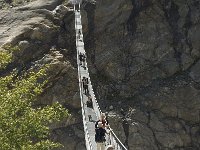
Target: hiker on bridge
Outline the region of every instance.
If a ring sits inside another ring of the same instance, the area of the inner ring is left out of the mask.
[[[81,30],[79,28],[78,34],[81,35]]]
[[[88,99],[86,103],[87,107],[93,108],[92,98],[90,94],[88,97]]]
[[[83,63],[82,67],[86,70],[86,57],[83,53],[82,63]]]
[[[80,52],[79,56],[80,64],[86,71],[85,61],[86,63],[86,58],[85,54],[84,54]]]
[[[82,66],[82,62],[83,60],[84,54],[80,52],[79,55],[80,66],[81,64]]]
[[[86,96],[89,92],[88,87],[88,82],[89,84],[88,79],[89,78],[83,77],[82,80],[83,89]]]
[[[97,144],[97,150],[105,150],[105,142],[106,140],[105,135],[106,131],[104,127],[102,122],[98,122],[97,127],[95,130],[95,141]]]
[[[104,128],[105,127],[109,128],[110,127],[109,124],[108,120],[105,113],[101,113],[100,119],[95,123],[95,130],[98,126],[98,122],[102,122]]]
[[[80,64],[81,65],[85,66],[85,62],[86,58],[85,54],[80,52],[79,56]]]
[[[91,108],[92,110],[93,108],[93,104],[91,95],[89,93],[88,98],[88,99],[86,103],[87,107]],[[88,120],[91,121],[92,121],[92,115],[90,113],[88,116]]]
[[[81,30],[79,28],[78,35],[78,39],[82,38],[81,37]]]
[[[104,129],[107,129],[111,130],[110,127],[108,120],[105,113],[101,113],[100,119],[97,121],[96,120],[95,127],[95,131],[98,127],[98,123],[101,122]],[[110,134],[110,131],[109,132]],[[107,138],[107,140],[108,140],[108,139]]]

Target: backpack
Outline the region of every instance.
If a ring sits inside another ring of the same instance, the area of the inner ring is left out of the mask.
[[[86,103],[87,107],[93,108],[92,101],[87,101]]]
[[[86,78],[86,83],[89,84],[88,78]]]

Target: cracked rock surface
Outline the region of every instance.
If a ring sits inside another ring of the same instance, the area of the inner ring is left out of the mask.
[[[123,1],[119,0],[98,0],[95,7],[90,3],[85,6],[84,24],[85,28],[85,39],[86,43],[94,43],[86,45],[90,61],[90,68],[95,89],[99,100],[104,111],[108,111],[112,126],[117,134],[120,138],[130,150],[167,150],[171,149],[176,150],[195,150],[200,149],[200,130],[199,126],[200,116],[200,69],[200,65],[199,61],[200,55],[200,0],[195,0],[191,1],[187,0],[127,0]]]
[[[0,10],[0,47],[8,44],[14,46],[18,46],[20,50],[14,53],[14,58],[13,62],[9,64],[5,70],[0,70],[0,76],[4,75],[15,69],[19,75],[32,68],[37,69],[47,64],[49,67],[47,72],[48,80],[48,84],[43,93],[38,97],[38,101],[34,103],[35,107],[42,106],[58,101],[66,108],[68,109],[71,116],[61,122],[50,125],[51,133],[51,139],[64,145],[61,149],[64,150],[85,150],[84,135],[82,121],[80,101],[78,94],[78,82],[77,78],[75,41],[74,24],[74,16],[69,7],[62,5],[63,0],[37,0],[28,3]]]
[[[200,0],[98,0],[96,3],[91,0],[85,0],[82,9],[82,19],[83,25],[85,46],[89,65],[90,74],[97,98],[103,111],[107,111],[110,124],[122,142],[131,150],[200,150],[200,144],[200,58]],[[42,95],[38,99],[36,106],[46,105],[58,101],[70,111],[71,117],[60,123],[51,125],[52,133],[51,138],[56,141],[61,142],[65,147],[61,150],[84,150],[84,134],[82,124],[82,119],[78,93],[78,85],[76,63],[75,37],[74,28],[74,16],[70,9],[70,5],[64,6],[60,4],[65,0],[36,0],[17,7],[9,8],[0,10],[0,46],[7,44],[20,47],[20,51],[14,55],[14,61],[7,66],[6,70],[0,70],[0,75],[4,75],[16,68],[19,73],[34,68],[38,68],[45,64],[50,66],[47,73],[49,77],[49,84]]]

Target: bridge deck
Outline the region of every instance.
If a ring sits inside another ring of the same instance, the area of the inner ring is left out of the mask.
[[[79,54],[81,53],[86,55],[85,48],[84,50],[84,45],[82,29],[81,17],[80,10],[80,2],[79,5],[79,11],[75,10],[75,6],[74,4],[75,17],[75,21],[76,39],[77,59],[78,71],[79,83],[81,102],[82,112],[84,129],[85,135],[86,146],[87,150],[97,150],[97,148],[95,140],[95,123],[100,115],[101,111],[95,96],[92,86],[87,65],[87,61],[85,61],[85,67],[83,67],[80,65]],[[114,146],[115,150],[127,150],[126,148],[117,137],[113,131],[111,129],[110,134],[109,133],[106,137],[106,143],[104,144],[108,145],[110,144]],[[92,99],[93,109],[89,107],[87,107],[86,103],[88,99],[88,97],[84,94],[82,84],[82,78],[84,77],[88,78],[89,84],[88,82],[88,87],[89,93]],[[89,120],[89,115],[91,116],[91,120]]]
[[[90,139],[92,145],[92,149],[96,150],[95,133],[95,123],[97,120],[97,116],[93,108],[87,107],[86,103],[88,99],[88,97],[81,91],[83,103],[84,111],[85,109],[86,122]],[[81,17],[80,12],[76,11],[75,10],[75,14],[76,32],[76,40],[77,52],[80,53],[80,52],[86,54],[85,52],[83,39],[82,28],[81,21]],[[83,67],[78,64],[79,70],[80,80],[84,77],[88,78],[90,81],[89,77],[89,74],[87,66],[86,67],[86,68]],[[91,87],[91,82],[88,83],[89,87]],[[91,115],[91,119],[89,122],[89,115]],[[81,32],[81,34],[78,33]],[[90,90],[89,91],[90,93]]]

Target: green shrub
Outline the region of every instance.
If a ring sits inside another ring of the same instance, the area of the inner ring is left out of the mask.
[[[54,143],[48,139],[50,132],[48,125],[53,122],[58,121],[68,116],[68,112],[58,103],[55,103],[50,106],[35,108],[32,107],[33,103],[41,93],[43,90],[43,88],[48,81],[46,80],[41,83],[37,83],[38,79],[43,78],[47,75],[45,73],[47,68],[43,68],[37,72],[31,72],[17,78],[14,72],[9,75],[0,78],[0,140],[0,149],[3,150],[48,150],[57,147],[62,146],[58,143]],[[0,65],[1,69],[5,67],[12,59],[12,54],[4,50],[0,50]]]

